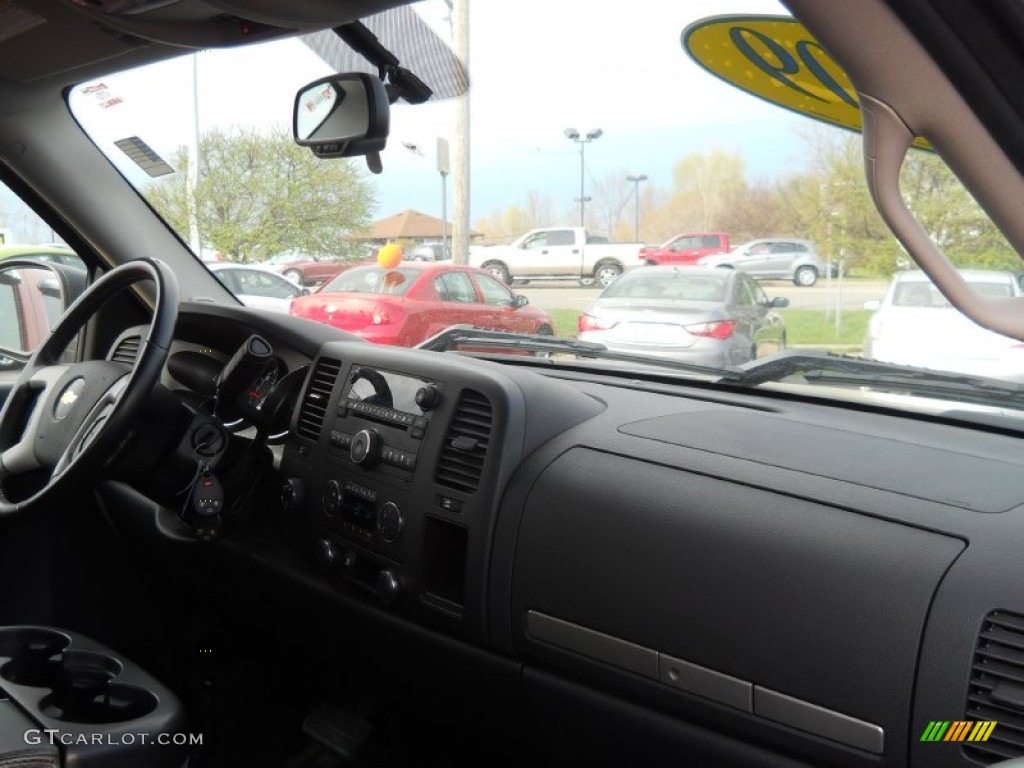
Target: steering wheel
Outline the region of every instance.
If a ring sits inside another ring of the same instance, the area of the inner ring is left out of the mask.
[[[139,259],[123,264],[98,279],[71,305],[27,362],[0,413],[0,521],[6,521],[24,513],[40,512],[63,492],[86,478],[119,450],[127,438],[128,429],[150,391],[158,384],[173,337],[178,311],[178,282],[168,265],[154,259]],[[60,355],[83,326],[107,301],[129,286],[147,279],[155,284],[155,305],[150,326],[133,365],[103,360],[59,364]],[[33,487],[25,498],[13,498],[7,492],[14,483],[42,476],[49,475],[40,488]]]

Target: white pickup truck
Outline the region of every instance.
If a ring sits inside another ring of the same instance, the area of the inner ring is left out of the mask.
[[[577,280],[583,285],[607,286],[625,271],[644,264],[639,259],[640,244],[610,244],[606,238],[590,235],[581,227],[560,227],[531,230],[508,245],[492,246],[476,249],[470,255],[470,264],[487,270],[507,284],[527,282],[537,280]]]

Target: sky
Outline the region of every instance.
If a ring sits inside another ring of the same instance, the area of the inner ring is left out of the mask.
[[[564,128],[601,129],[604,136],[586,146],[586,185],[612,174],[646,174],[654,186],[671,187],[672,166],[685,155],[718,147],[742,154],[749,178],[775,178],[801,169],[800,118],[723,84],[692,62],[680,46],[680,33],[689,22],[721,12],[786,15],[778,3],[743,0],[726,5],[720,0],[633,0],[628,5],[579,0],[518,0],[513,4],[474,0],[470,4],[471,150],[471,222],[511,204],[523,205],[530,190],[547,196],[558,211],[572,210],[579,195],[580,157],[576,146],[563,135]],[[193,70],[197,77],[199,129],[238,126],[289,126],[295,92],[308,81],[329,73],[322,61],[297,39],[231,50],[213,50],[83,84],[71,97],[72,110],[95,140],[134,184],[146,183],[147,178],[112,145],[115,139],[137,134],[167,160],[194,135]],[[454,101],[392,107],[392,135],[383,156],[384,173],[374,178],[379,192],[378,218],[412,208],[437,216],[441,214],[441,180],[436,168],[435,148],[438,137],[453,136]],[[451,38],[444,0],[427,0],[416,8],[441,36]],[[85,87],[100,84],[107,88],[85,92]]]

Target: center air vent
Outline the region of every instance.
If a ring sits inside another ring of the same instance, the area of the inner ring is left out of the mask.
[[[970,734],[963,743],[964,754],[978,761],[987,764],[1024,755],[1024,616],[1004,611],[994,611],[988,615],[983,623],[973,661],[965,719],[976,724],[995,721],[995,726],[978,730],[982,737],[989,735],[985,741],[972,740]]]
[[[133,366],[138,357],[142,342],[141,336],[128,336],[120,340],[113,351],[109,356],[109,360]]]
[[[438,483],[466,492],[473,492],[478,488],[490,439],[492,423],[492,408],[488,399],[480,393],[470,390],[464,390],[461,395],[444,442],[435,477]]]
[[[327,412],[328,406],[341,366],[340,361],[327,358],[320,358],[313,370],[308,387],[302,402],[297,425],[297,434],[316,441],[320,436],[322,426]]]

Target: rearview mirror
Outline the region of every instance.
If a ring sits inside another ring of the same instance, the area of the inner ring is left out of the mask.
[[[297,144],[309,147],[319,157],[327,158],[366,155],[371,170],[377,174],[381,170],[379,152],[385,148],[389,130],[389,100],[384,86],[379,78],[365,73],[335,74],[315,81],[297,91],[293,116],[293,135]]]
[[[529,304],[529,300],[527,296],[519,294],[514,294],[514,306],[517,308],[525,307]]]
[[[881,301],[876,299],[874,300],[869,300],[864,302],[863,307],[864,309],[869,311],[874,312],[879,310],[881,306]]]
[[[790,302],[789,298],[783,297],[776,297],[771,300],[770,305],[773,308],[785,308],[789,306]]]

